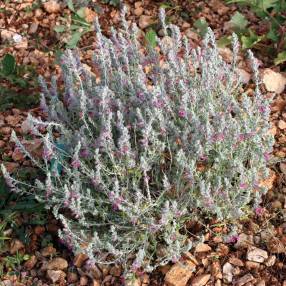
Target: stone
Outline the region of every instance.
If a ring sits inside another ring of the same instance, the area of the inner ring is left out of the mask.
[[[253,235],[248,235],[244,233],[240,233],[242,234],[239,234],[236,244],[233,246],[238,249],[245,248],[249,247],[249,246],[254,244],[253,237]]]
[[[1,140],[0,141],[0,148],[2,148],[6,145],[5,141]]]
[[[10,250],[9,250],[11,254],[16,254],[19,250],[24,249],[25,246],[24,245],[19,239],[13,239],[10,245]]]
[[[24,264],[24,268],[28,270],[32,270],[36,264],[37,263],[37,259],[35,255],[33,255],[28,259],[30,260],[27,260]]]
[[[68,265],[68,263],[65,259],[58,257],[56,258],[55,258],[51,260],[47,263],[46,268],[48,270],[62,270],[67,269]]]
[[[247,256],[247,260],[255,262],[262,263],[268,258],[268,253],[264,250],[260,249],[256,247],[249,247],[247,253],[246,258]]]
[[[279,94],[283,92],[286,84],[286,78],[281,74],[276,72],[269,68],[268,68],[264,70],[262,74],[262,81],[264,84],[267,90],[267,91],[272,92]]]
[[[18,124],[21,121],[22,117],[18,115],[9,115],[5,117],[5,122],[6,120],[7,124],[14,126]]]
[[[101,286],[101,282],[97,280],[93,280],[91,286]]]
[[[142,15],[141,15],[139,19],[139,26],[141,29],[145,29],[146,28],[152,24],[154,23],[153,17],[152,16]]]
[[[90,269],[90,273],[93,278],[99,280],[102,278],[102,273],[98,266],[96,265],[92,266]]]
[[[57,250],[52,246],[48,246],[44,248],[41,250],[41,255],[45,257],[48,257],[56,254]]]
[[[211,276],[210,274],[204,274],[197,276],[193,278],[191,282],[191,286],[202,286],[206,285],[209,280]]]
[[[11,133],[12,129],[11,128],[6,126],[7,127],[1,127],[0,130],[0,135],[1,133],[5,135],[9,135]]]
[[[244,265],[244,263],[238,258],[234,257],[230,257],[229,259],[229,263],[231,263],[231,264],[236,266],[243,267]]]
[[[67,277],[67,282],[70,283],[74,283],[78,281],[78,275],[74,272],[68,272]]]
[[[195,252],[199,253],[211,251],[212,249],[210,246],[204,243],[198,243],[195,248]]]
[[[260,263],[251,261],[246,261],[245,264],[246,269],[251,270],[255,269],[259,269],[260,267]]]
[[[283,120],[279,120],[278,125],[279,129],[283,129],[282,130],[286,129],[286,122]]]
[[[270,267],[274,265],[276,261],[276,256],[275,255],[271,255],[264,263],[266,266]]]
[[[23,161],[25,157],[25,156],[21,151],[19,148],[15,148],[12,154],[12,157],[13,161]]]
[[[31,34],[35,34],[37,32],[38,28],[38,23],[36,22],[34,22],[30,25],[28,33]]]
[[[169,286],[186,286],[196,268],[196,265],[190,261],[188,260],[184,260],[186,261],[180,261],[173,265],[170,269],[166,274],[165,279],[165,283]]]
[[[235,284],[237,286],[242,286],[254,280],[254,278],[251,274],[247,274],[237,280]]]
[[[79,268],[82,267],[82,266],[84,263],[85,262],[88,260],[88,256],[87,255],[83,253],[80,253],[76,255],[73,261],[74,265]]]
[[[109,272],[112,276],[118,277],[120,276],[122,272],[122,268],[119,266],[116,265],[112,267],[111,268]]]
[[[256,286],[266,286],[266,282],[263,280],[258,281],[255,285]]]
[[[139,278],[136,278],[126,281],[125,286],[140,286],[142,285],[140,280]]]
[[[49,14],[56,13],[60,12],[60,5],[57,1],[53,0],[51,0],[43,4],[43,6],[46,12],[51,13]]]
[[[80,279],[79,284],[81,286],[89,285],[88,284],[88,278],[86,276],[82,276]]]
[[[240,77],[241,82],[244,84],[248,84],[250,82],[251,78],[251,74],[246,71],[246,70],[239,68],[237,68],[237,71]]]
[[[233,279],[233,275],[234,267],[228,262],[223,265],[223,278],[225,282],[231,283]]]
[[[7,170],[8,173],[12,173],[19,167],[19,163],[13,162],[3,162],[4,165]]]
[[[91,9],[87,7],[85,7],[84,10],[85,20],[89,23],[93,23],[97,15],[96,12]]]
[[[143,14],[144,10],[144,8],[143,7],[139,7],[134,10],[134,15],[139,16],[141,16]]]
[[[212,264],[211,269],[211,273],[213,277],[217,279],[221,279],[223,278],[221,268],[220,262],[218,261],[213,261]]]
[[[58,282],[63,280],[66,276],[65,272],[64,272],[61,270],[48,270],[47,273],[47,277],[54,283]]]

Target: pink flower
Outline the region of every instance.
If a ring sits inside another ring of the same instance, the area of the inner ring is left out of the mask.
[[[264,208],[260,207],[256,207],[255,209],[255,213],[257,216],[261,216],[264,212]]]
[[[247,189],[248,188],[248,184],[246,183],[240,183],[239,187],[242,189]]]
[[[76,159],[72,161],[71,165],[74,169],[78,169],[81,165],[80,161],[77,159]]]
[[[263,155],[265,160],[268,161],[269,161],[271,156],[270,155],[268,152],[265,152]]]
[[[231,236],[227,239],[228,244],[229,243],[237,243],[238,239],[239,241],[239,236],[237,235],[233,235]]]
[[[185,118],[186,116],[186,111],[184,109],[180,109],[178,113],[178,116],[181,118]]]

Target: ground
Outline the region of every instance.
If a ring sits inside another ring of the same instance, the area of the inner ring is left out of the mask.
[[[256,49],[255,53],[260,61],[263,94],[266,98],[273,96],[271,119],[272,127],[271,131],[275,136],[274,161],[271,165],[272,173],[267,183],[269,190],[263,199],[263,203],[254,215],[243,219],[238,223],[239,235],[225,242],[221,236],[228,231],[228,225],[221,225],[214,221],[206,221],[204,225],[190,222],[188,229],[193,236],[203,234],[204,241],[183,257],[181,263],[188,265],[190,269],[178,264],[165,266],[150,274],[143,273],[132,285],[172,285],[176,286],[193,285],[260,285],[273,285],[286,286],[286,278],[285,250],[286,244],[286,179],[286,135],[286,97],[285,88],[286,80],[282,66],[273,66],[269,55],[265,55],[262,49]],[[34,74],[40,74],[49,80],[54,73],[60,77],[60,69],[58,65],[59,56],[66,46],[72,47],[78,38],[76,32],[70,32],[61,28],[71,26],[71,17],[74,13],[60,1],[48,1],[44,4],[34,0],[0,1],[0,58],[7,54],[13,55],[17,64],[9,78],[0,77],[0,161],[19,178],[36,176],[32,163],[18,151],[10,140],[10,135],[13,128],[23,140],[26,147],[37,155],[41,150],[41,143],[27,135],[23,123],[29,112],[37,116],[44,116],[38,107],[38,97],[39,91]],[[8,193],[1,180],[0,191],[1,200],[0,207],[0,280],[3,285],[124,285],[121,266],[114,266],[88,269],[84,254],[74,257],[57,237],[58,223],[45,209],[32,198],[19,198]],[[167,15],[172,23],[177,24],[195,47],[201,43],[200,30],[194,26],[196,21],[202,17],[206,19],[218,38],[230,33],[227,23],[238,8],[234,5],[227,5],[221,0],[204,1],[173,1],[167,8]],[[80,32],[85,32],[76,44],[82,60],[87,65],[91,64],[95,40],[94,31],[90,31],[94,17],[98,16],[104,32],[108,35],[112,25],[118,27],[120,19],[119,8],[94,0],[82,11],[85,22],[80,24]],[[137,23],[144,33],[151,27],[156,30],[158,10],[163,1],[131,1],[123,1],[128,8],[128,20]],[[239,66],[244,84],[244,89],[250,96],[253,91],[250,75],[251,70],[243,53],[240,55]],[[225,61],[230,61],[232,54],[228,48],[223,48],[219,50]],[[252,27],[257,30],[262,28],[254,15],[250,15]]]

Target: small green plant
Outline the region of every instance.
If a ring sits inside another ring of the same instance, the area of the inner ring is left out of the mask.
[[[69,39],[66,43],[66,47],[70,49],[73,49],[77,47],[78,43],[83,35],[93,30],[93,25],[85,20],[85,7],[82,7],[78,9],[77,8],[76,9],[72,0],[68,0],[67,2],[68,8],[72,11],[71,22],[72,20],[71,25],[68,24],[68,20],[66,18],[62,18],[62,20],[67,23],[64,25],[59,25],[54,28],[54,31],[61,34],[63,33],[68,34],[70,35]]]
[[[6,54],[0,62],[0,111],[10,108],[14,106],[19,108],[30,107],[38,103],[39,95],[35,92],[31,92],[37,88],[36,74],[35,70],[32,66],[22,65],[18,65],[14,56],[10,54]]]
[[[268,54],[274,54],[274,62],[276,66],[286,61],[286,31],[285,27],[286,23],[286,0],[228,0],[227,3],[236,3],[243,6],[248,6],[255,14],[259,18],[260,18],[265,25],[263,26],[265,30],[259,35],[252,29],[249,27],[249,23],[246,17],[238,11],[232,17],[230,23],[232,28],[239,36],[242,44],[242,48],[248,49],[249,48],[262,48],[268,52]],[[230,43],[230,37],[224,37],[221,41],[221,43],[226,44]],[[267,46],[270,42],[271,46]]]
[[[27,254],[22,254],[18,252],[16,254],[12,256],[8,256],[3,259],[4,265],[8,270],[17,270],[21,264],[25,261],[29,260],[30,256]]]

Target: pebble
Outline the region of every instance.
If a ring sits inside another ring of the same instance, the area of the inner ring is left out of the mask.
[[[169,286],[186,286],[189,280],[192,276],[196,268],[195,264],[188,260],[180,262],[181,261],[174,264],[166,274],[165,279],[166,284]]]
[[[54,13],[58,13],[60,10],[60,5],[57,1],[53,0],[51,0],[43,4],[43,6],[46,11],[47,12],[51,14]]]
[[[279,120],[278,125],[279,128],[283,130],[286,129],[286,122],[283,120]]]
[[[200,243],[198,244],[197,244],[195,248],[195,252],[199,253],[211,251],[212,249],[210,246],[204,243]]]
[[[223,265],[223,277],[224,281],[229,282],[227,283],[231,283],[233,279],[233,275],[234,267],[228,262]]]
[[[66,276],[65,272],[64,272],[61,270],[48,270],[47,273],[47,277],[54,283],[58,282],[63,280]]]
[[[37,22],[33,22],[30,26],[28,33],[31,34],[33,34],[37,32],[38,28],[38,23]]]
[[[254,281],[254,277],[250,274],[247,274],[237,280],[235,285],[238,286],[242,286],[252,281],[253,279]]]
[[[76,255],[73,261],[74,265],[79,268],[83,266],[81,265],[83,265],[86,260],[87,262],[88,257],[87,255],[83,253],[80,253]]]
[[[245,266],[244,265],[244,263],[238,258],[234,257],[230,257],[229,262],[230,263],[233,265],[241,267]]]
[[[270,256],[265,262],[265,265],[269,267],[273,266],[275,264],[276,260],[276,256],[274,255]]]
[[[27,260],[24,264],[25,269],[29,270],[33,269],[37,262],[37,259],[35,255],[32,255],[29,260]]]
[[[191,286],[202,286],[206,285],[209,280],[211,276],[210,274],[203,274],[198,276],[197,276],[192,279]]]
[[[260,249],[256,247],[249,247],[248,251],[247,252],[247,260],[255,262],[262,263],[268,258],[268,253],[264,250]]]
[[[68,272],[67,277],[67,282],[70,283],[74,283],[78,281],[78,275],[76,273],[72,272]]]
[[[82,276],[80,279],[79,284],[81,286],[89,285],[88,284],[88,278],[86,276]]]
[[[19,239],[13,239],[10,245],[10,253],[12,254],[16,254],[19,250],[24,249],[25,246],[24,245]]]
[[[52,246],[48,246],[44,248],[41,250],[41,252],[42,256],[46,257],[51,256],[56,254],[57,250]]]
[[[63,270],[67,268],[68,267],[68,263],[65,259],[58,257],[56,258],[55,258],[51,260],[47,263],[46,268],[48,270]]]
[[[153,24],[153,17],[151,16],[141,15],[139,19],[139,24],[138,24],[141,29],[145,29],[146,28],[152,24]]]

